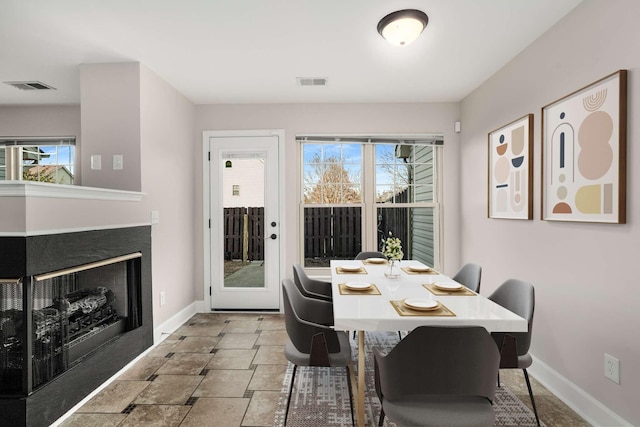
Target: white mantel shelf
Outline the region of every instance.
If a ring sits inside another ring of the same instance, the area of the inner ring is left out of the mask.
[[[145,193],[129,191],[110,189],[69,185],[22,181],[0,181],[0,197],[52,198],[77,199],[98,200],[137,201],[141,201],[145,195]]]

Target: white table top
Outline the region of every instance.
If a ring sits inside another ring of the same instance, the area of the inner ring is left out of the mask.
[[[434,295],[422,285],[434,283],[455,282],[445,275],[432,275],[422,274],[410,275],[401,270],[399,278],[389,279],[384,274],[388,267],[387,265],[364,264],[360,261],[340,261],[331,261],[331,270],[335,329],[342,330],[386,331],[411,330],[421,325],[473,325],[482,326],[490,332],[526,332],[528,327],[526,320],[480,295],[468,296],[440,296]],[[431,298],[442,303],[457,316],[400,316],[389,301],[394,300],[401,300],[407,298]],[[381,295],[340,295],[338,283],[365,282],[374,283],[380,291]],[[357,262],[364,267],[368,274],[338,274],[335,269],[342,265],[351,265]],[[401,268],[413,265],[424,265],[418,261],[403,260],[399,263]]]

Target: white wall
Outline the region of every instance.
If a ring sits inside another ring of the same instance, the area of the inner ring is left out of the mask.
[[[140,72],[140,140],[142,192],[146,193],[144,204],[148,216],[151,210],[157,210],[160,214],[160,222],[152,226],[152,250],[154,326],[158,326],[195,301],[195,290],[202,287],[196,285],[194,268],[195,248],[194,212],[196,203],[194,199],[194,179],[195,159],[200,160],[200,151],[194,150],[195,130],[195,105],[150,70],[142,66]],[[166,292],[166,305],[160,306],[159,292]]]
[[[113,63],[111,64],[83,64],[80,69],[81,95],[81,122],[83,143],[81,147],[82,185],[86,186],[135,191],[140,191],[141,186],[140,153],[140,63]],[[92,155],[102,155],[102,170],[90,170],[90,159]],[[123,155],[123,170],[113,170],[112,157],[117,154]]]
[[[636,47],[640,45],[640,26],[636,23],[640,13],[640,2],[629,0],[594,1],[586,0],[461,103],[461,180],[462,220],[460,226],[462,258],[475,260],[483,266],[482,293],[488,294],[507,278],[514,277],[532,282],[536,288],[536,306],[532,352],[543,363],[634,425],[640,425],[640,345],[637,329],[640,324],[640,292],[637,281],[640,276],[640,202],[637,189],[640,154],[638,150],[638,103],[640,99],[640,59]],[[540,183],[541,107],[619,69],[628,69],[627,225],[540,221]],[[528,113],[535,115],[534,156],[534,221],[487,219],[487,133]],[[602,376],[605,351],[621,360],[621,384],[617,385]]]
[[[392,134],[443,133],[445,140],[444,171],[444,219],[446,240],[445,253],[445,270],[451,272],[459,267],[459,202],[458,159],[459,153],[458,134],[454,133],[454,122],[459,119],[458,104],[399,103],[395,104],[267,104],[245,105],[201,105],[197,107],[196,127],[198,140],[195,150],[202,151],[202,132],[206,130],[237,130],[284,129],[285,133],[285,188],[282,196],[286,198],[285,221],[287,228],[285,247],[285,265],[290,266],[300,261],[298,257],[299,250],[298,217],[300,187],[299,176],[300,158],[295,136],[299,134]],[[198,288],[197,299],[203,300],[202,255],[203,232],[202,227],[202,167],[196,167],[195,185],[196,189],[196,237],[199,253],[195,256]],[[284,274],[290,278],[293,272],[286,270]]]

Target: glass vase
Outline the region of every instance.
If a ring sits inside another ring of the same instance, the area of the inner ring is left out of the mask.
[[[389,264],[387,269],[385,272],[385,276],[388,278],[398,278],[400,275],[400,271],[399,260],[397,260],[391,259],[390,261],[389,259]]]

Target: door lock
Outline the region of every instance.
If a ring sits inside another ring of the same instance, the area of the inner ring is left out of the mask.
[[[274,221],[273,221],[269,224],[273,227],[276,227],[277,223]]]
[[[265,240],[270,239],[275,240],[277,237],[278,236],[275,233],[271,234],[271,235],[264,238]]]

